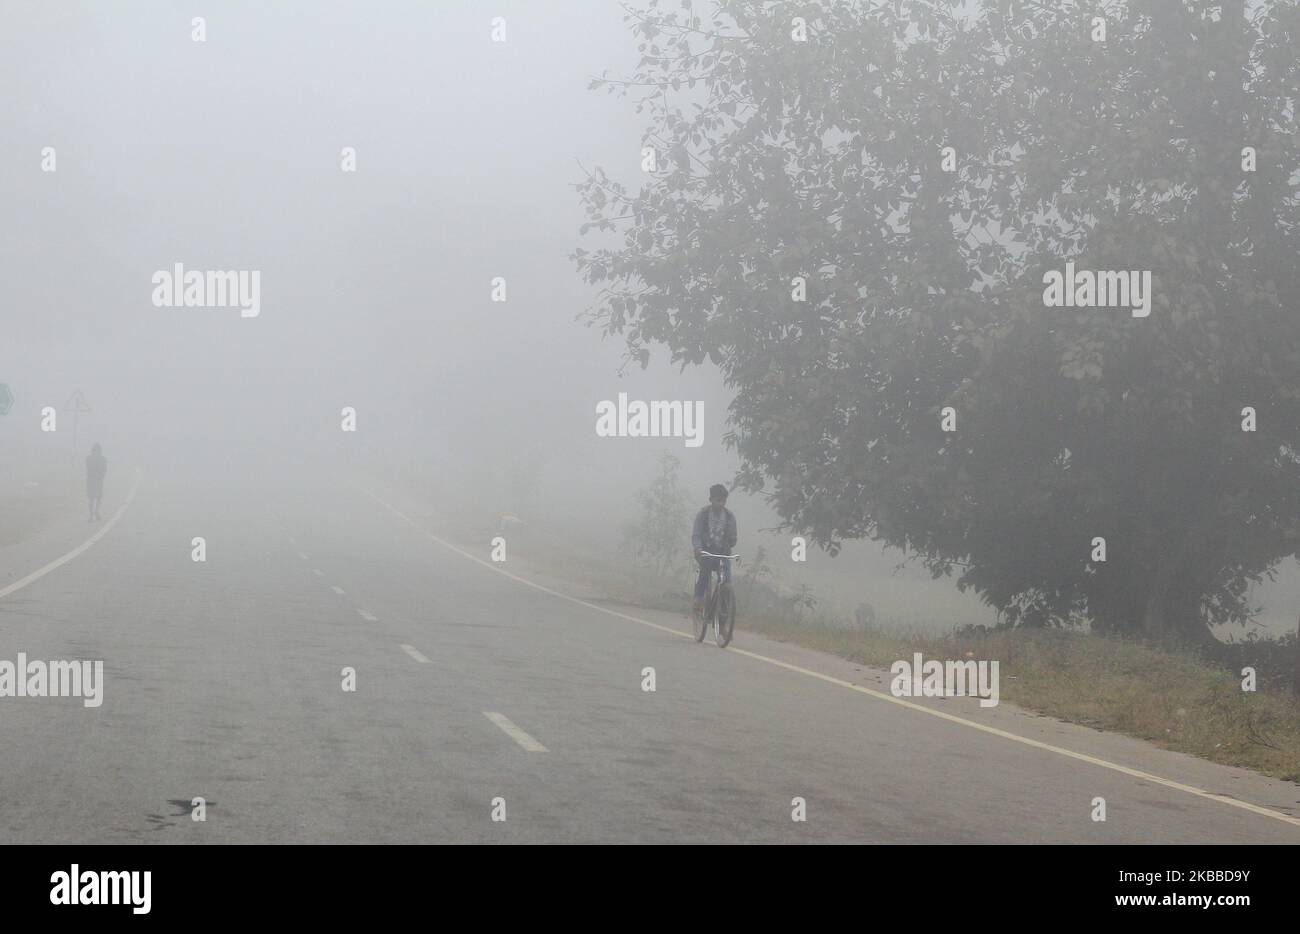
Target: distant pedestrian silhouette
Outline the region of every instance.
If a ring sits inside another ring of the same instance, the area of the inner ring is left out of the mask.
[[[102,453],[100,443],[95,443],[90,454],[86,460],[86,477],[90,516],[88,521],[101,520],[99,509],[103,492],[103,485],[107,470],[107,462]]]

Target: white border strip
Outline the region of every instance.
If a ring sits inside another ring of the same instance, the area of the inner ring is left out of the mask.
[[[74,559],[92,546],[106,535],[124,514],[134,498],[140,483],[140,476],[137,472],[135,481],[126,499],[106,525],[79,546],[61,557],[49,563],[28,575],[0,590],[0,599],[23,588]]]
[[[1300,819],[1276,810],[1167,779],[1103,759],[1036,740],[963,718],[770,657],[733,647],[728,651],[929,715],[1031,747],[1081,761],[1205,799],[1234,807],[1299,827]],[[551,589],[523,578],[467,552],[424,529],[403,513],[368,490],[362,491],[392,513],[432,540],[460,555],[518,582],[550,595],[603,613],[646,626],[686,639],[694,639],[691,634],[609,609]]]

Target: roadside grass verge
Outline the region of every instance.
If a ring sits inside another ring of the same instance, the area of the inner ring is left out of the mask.
[[[1224,658],[1214,661],[1136,641],[1073,631],[970,628],[940,634],[903,627],[885,618],[865,627],[815,614],[799,621],[770,612],[771,602],[738,588],[737,641],[742,645],[745,631],[832,654],[865,666],[888,670],[893,663],[919,652],[927,659],[999,661],[1001,699],[1037,713],[1101,730],[1127,734],[1165,748],[1300,783],[1300,705],[1289,691],[1293,642],[1270,642],[1224,647]],[[585,547],[571,537],[547,534],[533,528],[510,533],[509,568],[525,573],[549,576],[577,596],[684,614],[689,612],[691,577],[654,578],[644,573],[637,562],[612,552]],[[451,521],[446,531],[461,542],[478,542],[486,554],[487,532],[471,523]],[[1242,666],[1255,665],[1260,675],[1256,692],[1242,691]]]
[[[1241,690],[1241,676],[1190,655],[1163,650],[1135,641],[1064,631],[991,630],[960,632],[937,636],[879,628],[852,630],[816,621],[799,625],[761,616],[739,620],[736,628],[832,654],[871,667],[884,668],[919,651],[927,659],[978,659],[1000,661],[1000,698],[1023,708],[1066,721],[1141,738],[1163,747],[1292,781],[1300,781],[1300,706],[1285,690],[1261,688],[1253,693]]]

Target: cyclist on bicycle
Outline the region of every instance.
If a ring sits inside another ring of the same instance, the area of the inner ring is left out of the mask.
[[[721,483],[710,487],[709,496],[710,505],[700,510],[695,518],[692,535],[693,553],[700,567],[694,593],[694,611],[697,615],[703,612],[703,604],[711,571],[721,565],[724,582],[730,583],[731,562],[707,556],[703,552],[718,554],[732,554],[737,541],[737,526],[734,514],[725,507],[728,491]]]

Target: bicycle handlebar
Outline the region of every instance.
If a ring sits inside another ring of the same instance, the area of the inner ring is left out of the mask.
[[[701,551],[701,556],[705,556],[718,558],[739,559],[741,555],[719,555]]]

